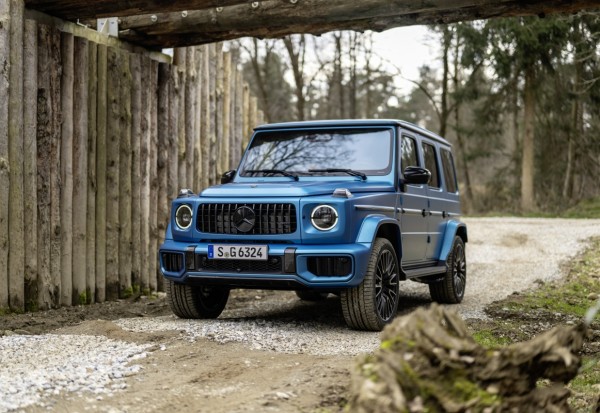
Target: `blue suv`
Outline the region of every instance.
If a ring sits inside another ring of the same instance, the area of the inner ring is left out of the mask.
[[[170,222],[159,254],[160,266],[166,280],[168,300],[174,313],[181,318],[216,318],[222,313],[232,288],[253,288],[295,290],[300,300],[321,300],[331,293],[339,295],[346,324],[354,329],[379,331],[396,316],[399,300],[399,280],[410,280],[428,284],[432,299],[441,303],[459,303],[463,299],[466,283],[465,244],[467,240],[467,228],[460,220],[460,201],[451,147],[443,138],[408,122],[392,120],[346,120],[270,124],[256,128],[238,168],[223,175],[222,184],[208,188],[197,195],[185,188],[173,202]]]

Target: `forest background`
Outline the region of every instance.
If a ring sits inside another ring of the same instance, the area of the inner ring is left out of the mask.
[[[394,63],[379,56],[373,46],[373,33],[335,32],[320,36],[296,35],[274,40],[243,39],[230,44],[231,51],[242,56],[244,75],[258,101],[267,122],[345,118],[386,118],[407,120],[445,136],[453,144],[465,212],[473,214],[516,213],[521,214],[567,214],[574,209],[585,210],[584,215],[600,215],[600,13],[585,12],[576,15],[494,19],[428,27],[433,42],[439,43],[439,52],[420,68],[417,79],[402,78],[413,86],[408,92],[399,87],[400,70]]]

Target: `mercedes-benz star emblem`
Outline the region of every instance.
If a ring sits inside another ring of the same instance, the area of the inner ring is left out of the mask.
[[[235,210],[232,216],[232,220],[233,224],[238,231],[243,232],[248,232],[254,227],[255,223],[255,214],[252,208],[246,206],[242,206]]]

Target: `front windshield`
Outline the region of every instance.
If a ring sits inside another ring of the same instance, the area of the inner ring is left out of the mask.
[[[390,170],[392,147],[392,131],[389,127],[385,129],[329,129],[293,131],[262,131],[257,134],[247,152],[243,164],[240,168],[241,176],[273,176],[272,172],[268,173],[267,170],[276,170],[288,172],[300,175],[323,175],[325,172],[310,172],[316,169],[347,169],[362,172],[368,175],[386,175]],[[337,172],[333,175],[346,175],[342,172]],[[264,172],[255,172],[259,170]]]

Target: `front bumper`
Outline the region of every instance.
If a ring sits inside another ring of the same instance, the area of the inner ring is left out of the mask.
[[[165,278],[182,284],[217,284],[231,287],[286,289],[315,288],[330,289],[349,288],[359,285],[363,280],[370,254],[371,244],[356,243],[352,244],[320,245],[285,244],[268,244],[268,261],[262,262],[239,260],[208,260],[208,243],[190,243],[168,240],[159,249],[160,268]]]

